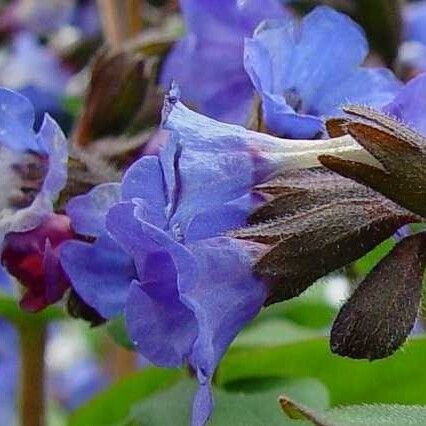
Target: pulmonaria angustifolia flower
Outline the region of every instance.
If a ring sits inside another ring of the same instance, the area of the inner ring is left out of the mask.
[[[75,234],[71,231],[69,218],[63,215],[52,214],[41,224],[36,229],[26,232],[9,233],[4,240],[2,254],[2,263],[10,274],[17,278],[20,283],[26,290],[20,302],[20,307],[28,311],[36,312],[60,300],[69,286],[69,282],[63,271],[59,261],[59,248],[62,242],[73,238]]]
[[[322,116],[330,116],[343,115],[340,107],[342,103],[355,102],[380,107],[391,101],[400,86],[398,81],[388,69],[360,67],[368,53],[368,45],[363,29],[346,16],[327,7],[318,7],[299,22],[293,20],[275,21],[268,21],[260,25],[252,38],[246,39],[244,53],[245,68],[262,100],[263,117],[266,127],[279,136],[297,138],[314,138],[322,135],[323,129]]]
[[[403,13],[403,41],[399,47],[397,62],[400,73],[405,80],[417,75],[419,73],[426,71],[426,1],[422,0],[417,2],[408,2],[404,4]]]
[[[68,125],[69,118],[62,105],[62,98],[64,94],[66,84],[71,74],[64,66],[51,50],[47,47],[40,45],[36,37],[29,33],[20,33],[14,38],[11,51],[4,58],[0,63],[0,84],[10,89],[18,91],[29,99],[35,108],[36,114],[36,121],[35,126],[37,129],[41,125],[45,112],[49,113],[54,119],[62,125]]]
[[[267,244],[238,240],[225,234],[229,231],[245,225],[249,214],[264,198],[250,190],[253,186],[266,180],[284,168],[318,165],[316,152],[339,152],[343,155],[361,151],[350,138],[312,143],[308,141],[287,141],[247,130],[242,127],[220,123],[191,111],[178,101],[177,93],[173,92],[167,98],[164,111],[164,127],[171,132],[170,140],[158,156],[144,156],[126,172],[121,185],[109,184],[96,187],[91,192],[70,201],[66,210],[77,233],[97,238],[93,243],[72,241],[64,243],[61,252],[61,262],[75,289],[85,301],[107,319],[125,312],[128,331],[138,350],[154,364],[167,367],[178,367],[187,362],[195,369],[200,385],[193,404],[193,425],[205,424],[213,407],[210,383],[215,368],[231,342],[242,327],[258,313],[268,296],[268,287],[252,274],[251,264],[267,248]]]
[[[404,38],[407,40],[416,41],[426,45],[426,30],[425,26],[426,20],[426,0],[421,0],[423,1],[411,2],[405,5],[404,12]]]
[[[75,0],[50,0],[47,2],[41,2],[34,0],[13,0],[6,8],[1,18],[1,26],[9,30],[25,30],[41,34],[46,34],[59,29],[66,24],[71,19],[73,11]]]
[[[53,211],[53,202],[66,183],[67,167],[67,145],[66,140],[60,128],[47,114],[44,119],[40,129],[37,133],[33,129],[35,117],[34,109],[31,103],[23,96],[15,92],[1,88],[0,93],[0,158],[2,181],[2,188],[0,200],[0,240],[3,241],[5,235],[11,232],[24,232],[37,228]]]
[[[67,156],[67,146],[65,137],[56,123],[47,114],[38,133],[33,130],[34,122],[34,110],[30,102],[20,94],[4,89],[0,89],[0,161],[2,173],[2,193],[0,199],[0,239],[3,245],[3,261],[11,273],[22,280],[28,291],[22,302],[23,307],[30,310],[39,310],[49,301],[56,301],[59,293],[63,293],[63,281],[57,279],[58,260],[54,249],[60,239],[64,238],[70,232],[61,216],[53,216],[53,203],[66,182]],[[50,282],[47,287],[40,282],[45,279]],[[41,277],[42,270],[46,276]]]
[[[281,2],[277,0],[248,0],[244,1],[234,0],[180,0],[187,33],[175,46],[165,61],[161,76],[162,85],[167,88],[174,79],[181,88],[183,101],[197,108],[199,112],[222,121],[245,125],[248,119],[253,97],[253,88],[249,78],[244,70],[243,61],[244,37],[251,36],[255,28],[262,20],[272,18],[288,18],[289,14],[284,10]]]

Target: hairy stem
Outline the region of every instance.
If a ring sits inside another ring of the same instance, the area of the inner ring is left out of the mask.
[[[20,336],[21,360],[19,399],[20,422],[21,426],[43,426],[45,423],[45,393],[44,382],[45,364],[44,360],[46,337],[46,326],[43,324],[26,321],[20,324],[18,328]]]

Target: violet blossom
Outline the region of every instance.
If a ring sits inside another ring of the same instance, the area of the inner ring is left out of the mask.
[[[170,140],[158,156],[145,156],[133,164],[126,173],[121,184],[103,184],[69,202],[67,212],[77,233],[95,238],[93,242],[67,241],[61,247],[61,263],[74,288],[87,304],[93,307],[106,319],[124,313],[128,331],[138,351],[152,363],[163,367],[178,367],[188,362],[196,372],[200,386],[194,400],[192,421],[194,425],[205,424],[214,406],[209,383],[221,358],[236,335],[262,308],[268,293],[267,286],[252,274],[251,264],[268,247],[264,244],[238,240],[227,236],[227,232],[245,225],[249,214],[263,199],[252,191],[252,187],[287,169],[318,166],[317,155],[322,152],[333,152],[342,155],[355,155],[362,151],[349,137],[319,142],[283,140],[247,130],[242,127],[220,123],[191,111],[178,101],[178,93],[173,89],[166,102],[164,110],[164,128],[171,132]]]
[[[245,48],[245,67],[262,100],[263,116],[267,128],[279,136],[302,139],[320,137],[323,131],[323,116],[344,115],[339,106],[348,103],[360,103],[375,107],[381,107],[391,101],[400,86],[399,82],[388,69],[360,67],[368,53],[368,45],[363,29],[348,17],[325,6],[316,8],[299,22],[294,20],[268,21],[260,25],[252,38],[246,39]]]

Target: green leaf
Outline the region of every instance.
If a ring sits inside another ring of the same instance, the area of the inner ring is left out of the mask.
[[[55,306],[51,306],[38,313],[29,313],[21,309],[16,299],[7,295],[0,293],[0,317],[9,321],[16,325],[32,323],[37,323],[41,324],[62,320],[67,318],[63,310],[59,307]]]
[[[330,326],[337,313],[337,309],[325,300],[323,293],[324,287],[319,282],[299,297],[288,301],[285,303],[278,303],[270,306],[262,311],[255,321],[255,323],[273,318],[277,318],[290,320],[299,325],[304,327],[320,329]]]
[[[77,118],[80,113],[83,107],[83,101],[81,97],[75,96],[68,96],[62,99],[62,101],[65,111],[72,115],[75,119],[76,116]]]
[[[277,401],[280,394],[284,392],[306,403],[321,409],[328,406],[327,391],[321,383],[313,380],[302,380],[289,384],[285,384],[263,392],[246,394],[242,393],[232,393],[217,389],[214,390],[215,407],[210,426],[228,425],[237,426],[265,426],[283,426],[294,422],[284,419]],[[197,387],[195,382],[188,379],[180,382],[172,388],[148,398],[141,404],[135,407],[128,419],[124,424],[128,426],[164,426],[187,425],[189,421],[193,397]]]
[[[290,321],[275,319],[269,319],[271,320],[261,322],[241,332],[233,344],[234,347],[253,347],[260,346],[264,347],[273,346],[278,346],[284,344],[320,336],[320,332],[295,324]]]
[[[234,381],[250,378],[273,377],[311,377],[319,380],[326,385],[330,392],[332,405],[341,404],[376,403],[426,404],[426,393],[418,390],[426,388],[426,370],[422,367],[426,350],[426,338],[413,338],[399,351],[389,358],[372,362],[361,360],[352,360],[334,355],[330,352],[328,338],[320,338],[269,348],[255,348],[243,350],[231,350],[221,364],[216,376],[217,383],[222,386]]]
[[[352,268],[353,272],[355,272],[357,276],[362,277],[366,276],[392,249],[395,246],[396,242],[394,238],[391,238],[386,240],[382,243],[377,246],[371,251],[353,264]]]
[[[69,422],[69,426],[77,426],[100,425],[105,426],[114,425],[126,418],[131,408],[135,403],[156,392],[164,389],[170,386],[180,378],[182,373],[178,370],[172,370],[153,368],[148,368],[139,373],[126,378],[116,383],[106,390],[98,394],[91,400],[72,413]]]
[[[361,406],[355,406],[333,409],[326,413],[325,418],[337,424],[353,425],[362,426],[368,424],[376,425],[381,424],[388,426],[415,425],[422,426],[426,425],[426,407],[401,405],[363,405]]]
[[[121,316],[111,320],[106,324],[106,328],[108,333],[114,341],[114,342],[123,347],[130,350],[134,349],[134,346],[127,332],[125,325],[125,321],[123,316]]]
[[[403,425],[424,426],[426,423],[426,407],[419,406],[399,405],[371,405],[351,406],[333,409],[323,412],[310,409],[299,403],[294,401],[286,396],[284,396],[279,399],[284,412],[290,418],[297,418],[309,420],[310,424],[329,426],[338,425],[353,426],[376,425],[398,426]]]

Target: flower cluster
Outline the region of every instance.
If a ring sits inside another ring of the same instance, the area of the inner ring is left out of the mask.
[[[67,174],[67,145],[65,137],[56,123],[47,114],[38,133],[33,130],[35,116],[33,107],[28,100],[19,94],[5,89],[0,89],[0,106],[2,113],[0,125],[0,154],[3,179],[2,183],[3,187],[0,203],[0,237],[3,248],[2,259],[11,274],[16,276],[31,290],[24,297],[22,306],[30,310],[38,310],[60,299],[66,286],[63,279],[58,279],[58,255],[54,249],[61,240],[72,237],[67,219],[53,213],[53,203],[66,182]],[[45,279],[50,283],[45,287]]]
[[[404,86],[388,69],[367,66],[368,44],[363,30],[348,17],[326,6],[318,7],[301,19],[292,16],[280,2],[181,0],[187,32],[166,57],[159,77],[164,86],[176,79],[165,99],[161,129],[162,148],[146,149],[116,182],[105,182],[80,191],[59,208],[54,203],[67,181],[67,142],[57,124],[47,115],[35,131],[35,110],[23,95],[0,88],[0,162],[4,176],[0,204],[1,259],[4,266],[26,289],[20,307],[34,312],[60,300],[71,286],[71,303],[83,303],[96,317],[92,324],[123,317],[135,349],[153,364],[164,367],[190,366],[200,384],[193,403],[192,424],[201,426],[209,420],[214,405],[211,384],[215,370],[235,337],[264,307],[300,295],[318,279],[353,262],[406,225],[424,221],[426,193],[424,170],[426,122],[425,115],[426,74],[419,75]],[[374,359],[390,355],[404,342],[414,323],[419,306],[421,279],[426,263],[424,233],[414,236],[405,228],[407,237],[368,275],[341,310],[332,329],[332,350],[346,356]],[[58,95],[67,77],[43,48],[35,54],[41,72],[22,77],[12,70],[21,70],[31,50],[41,49],[25,36],[19,42],[16,58],[5,67],[5,77],[26,81],[28,88],[14,87],[30,97],[35,78],[37,87]],[[256,131],[246,129],[250,113],[257,121]],[[54,72],[60,77],[52,84],[48,74]],[[402,120],[418,130],[402,126]],[[20,55],[20,43],[26,44]]]
[[[236,124],[245,124],[249,117],[253,89],[248,76],[245,72],[243,62],[244,37],[249,37],[263,20],[271,18],[282,19],[289,18],[289,13],[284,10],[278,0],[265,0],[261,2],[254,0],[243,1],[197,0],[182,0],[181,5],[187,29],[187,35],[179,41],[167,58],[161,76],[163,86],[168,87],[173,79],[181,86],[183,101],[195,106],[203,113],[211,117]]]

